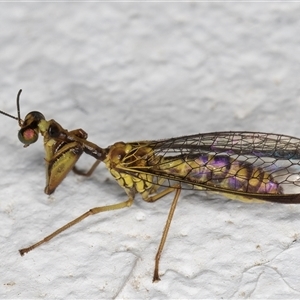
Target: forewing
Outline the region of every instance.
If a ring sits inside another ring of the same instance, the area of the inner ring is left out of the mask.
[[[269,201],[288,203],[295,203],[300,201],[300,148],[300,139],[290,136],[256,132],[213,132],[215,133],[198,134],[156,141],[150,141],[131,143],[139,147],[148,147],[153,150],[146,156],[147,164],[143,167],[132,164],[129,166],[123,165],[123,172],[135,176],[139,174],[150,175],[144,177],[153,183],[167,187],[171,185],[174,180],[187,184],[184,189],[198,189],[207,190],[244,197],[261,199]],[[263,183],[256,182],[255,185],[263,184],[264,188],[249,188],[249,182],[254,179]],[[203,179],[203,171],[209,170],[210,179]],[[199,172],[199,165],[196,163],[198,170],[194,166],[196,161],[201,163],[202,168]],[[198,179],[190,175],[197,170]],[[247,187],[241,188],[241,184]]]

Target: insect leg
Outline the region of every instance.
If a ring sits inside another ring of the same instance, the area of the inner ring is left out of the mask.
[[[75,174],[88,177],[91,176],[94,171],[100,163],[102,161],[98,160],[97,160],[87,172],[79,170],[76,166],[73,167],[73,171]]]
[[[148,195],[151,194],[149,195],[153,194],[156,194],[158,189],[161,187],[166,179],[164,178],[160,178],[156,184],[152,186],[152,188],[150,190]],[[159,199],[159,198],[155,200],[150,201],[150,199],[153,199],[153,197],[149,197],[147,196],[145,201],[152,202],[154,202]],[[171,186],[171,191],[172,193],[173,189]],[[166,192],[164,191],[166,190],[162,191],[162,192]],[[162,195],[160,198],[163,197]],[[166,195],[165,193],[164,195]]]
[[[133,202],[134,198],[132,197],[128,197],[130,198],[126,201],[116,204],[93,208],[88,211],[72,221],[66,224],[43,239],[36,243],[26,248],[20,249],[19,252],[22,256],[26,253],[49,241],[62,232],[74,225],[80,222],[89,216],[100,213],[101,212],[119,209],[131,206]]]
[[[145,198],[142,198],[146,201],[150,202],[154,202],[172,192],[175,191],[175,194],[168,216],[163,232],[159,247],[158,248],[155,258],[155,265],[153,278],[153,282],[156,282],[160,280],[159,273],[159,263],[163,249],[168,233],[174,213],[179,197],[181,190],[181,188],[179,184],[172,186],[153,196]]]

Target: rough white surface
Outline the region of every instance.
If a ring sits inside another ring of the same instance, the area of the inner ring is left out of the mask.
[[[125,141],[171,137],[201,132],[228,130],[246,130],[282,133],[299,136],[300,94],[299,82],[300,66],[300,5],[295,3],[22,3],[0,3],[0,39],[1,109],[16,116],[15,99],[18,89],[22,88],[21,112],[23,116],[30,111],[39,110],[49,119],[55,119],[68,129],[82,128],[88,132],[90,140],[103,147],[121,140]],[[44,177],[42,140],[24,150],[17,138],[18,122],[0,115],[1,132],[0,205],[0,298],[102,298],[134,299],[202,298],[300,298],[300,246],[299,242],[300,222],[300,205],[247,204],[200,192],[186,191],[182,192],[160,264],[161,282],[152,284],[155,255],[172,198],[169,196],[153,204],[144,203],[139,196],[131,208],[104,213],[91,217],[23,257],[17,251],[35,242],[92,207],[110,204],[126,200],[126,196],[101,165],[90,179],[70,174],[50,198],[43,193]],[[89,166],[93,161],[85,156],[80,163],[81,167]]]

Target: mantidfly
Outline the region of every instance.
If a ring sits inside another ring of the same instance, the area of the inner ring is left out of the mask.
[[[195,189],[209,191],[223,194],[229,198],[245,201],[261,200],[282,203],[300,203],[300,139],[285,135],[256,132],[217,132],[192,135],[155,141],[118,142],[106,148],[102,148],[87,140],[88,134],[81,129],[69,131],[64,129],[54,120],[47,121],[41,112],[34,111],[27,114],[23,122],[20,116],[20,90],[17,97],[17,118],[0,110],[1,113],[18,121],[20,128],[18,136],[25,148],[36,142],[40,133],[44,139],[46,170],[46,181],[45,194],[52,194],[71,169],[78,175],[90,176],[94,171],[100,162],[104,162],[107,168],[128,196],[127,200],[117,204],[93,208],[43,239],[27,248],[19,250],[21,256],[36,248],[87,217],[101,212],[119,209],[131,206],[136,194],[140,194],[145,201],[154,202],[171,193],[175,193],[156,255],[153,281],[159,281],[159,262],[179,196],[182,189]],[[83,152],[97,159],[88,172],[83,172],[77,169],[75,164]]]

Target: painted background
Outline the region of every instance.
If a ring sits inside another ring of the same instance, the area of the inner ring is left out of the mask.
[[[82,128],[88,132],[90,140],[103,148],[117,141],[157,139],[211,131],[233,130],[264,131],[299,136],[300,96],[299,80],[300,68],[300,3],[53,3],[0,3],[0,108],[16,116],[15,98],[18,91],[22,87],[21,112],[23,116],[34,109],[40,111],[49,119],[55,119],[68,129]],[[221,196],[191,191],[182,192],[161,261],[160,270],[162,282],[152,284],[154,258],[172,199],[171,195],[153,204],[144,203],[139,196],[131,208],[93,216],[22,258],[17,249],[28,246],[93,207],[125,201],[127,197],[101,165],[90,179],[71,174],[50,198],[43,193],[45,182],[44,177],[42,140],[24,150],[17,138],[18,122],[0,115],[0,274],[0,298],[117,298],[121,299],[206,298],[299,298],[300,294],[300,217],[300,205],[248,204],[227,200]],[[84,168],[92,164],[93,159],[83,157],[79,165]]]

